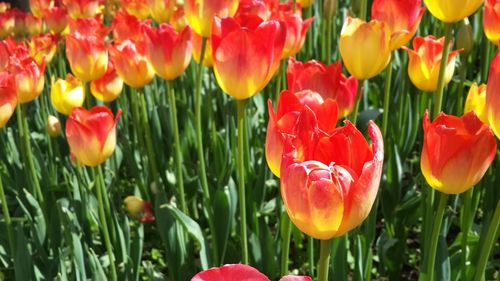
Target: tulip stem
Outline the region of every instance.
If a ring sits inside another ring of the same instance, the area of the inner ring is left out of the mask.
[[[479,260],[477,264],[476,270],[475,272],[474,281],[481,281],[484,274],[489,256],[495,244],[497,233],[500,223],[500,201],[498,201],[496,207],[495,212],[492,219],[488,229],[484,243],[483,242],[479,253]]]
[[[356,101],[354,109],[351,116],[352,116],[351,119],[354,126],[356,126],[358,112],[359,110],[361,98],[362,89],[363,89],[364,80],[360,80],[359,83],[359,85],[356,94]]]
[[[240,212],[241,241],[242,259],[242,264],[248,264],[248,247],[247,242],[246,219],[246,211],[245,178],[245,162],[244,157],[245,141],[246,121],[245,123],[246,115],[246,100],[237,100],[237,115],[238,137],[238,178],[239,186],[238,190],[239,194]]]
[[[0,173],[0,200],[2,204],[2,209],[7,230],[9,247],[10,247],[10,255],[12,259],[13,259],[15,252],[14,243],[14,239],[12,225],[12,221],[10,216],[7,202],[4,190],[1,175],[1,171]]]
[[[389,63],[387,67],[385,83],[384,95],[383,110],[383,114],[382,133],[384,137],[385,137],[387,133],[388,122],[389,108],[389,100],[391,87],[392,77],[392,69],[393,57],[392,55]]]
[[[331,246],[331,240],[321,240],[320,245],[320,257],[318,265],[318,281],[327,281],[328,279],[329,267],[330,256]]]
[[[149,125],[147,107],[145,98],[143,93],[137,93],[140,94],[134,98],[137,98],[139,103],[141,112],[140,113],[142,126],[144,130],[144,135],[148,157],[149,163],[151,169],[152,177],[152,182],[158,184],[157,176],[159,176],[155,154],[153,148],[152,139],[152,135],[151,130]]]
[[[443,46],[442,57],[441,61],[439,74],[438,85],[436,94],[435,99],[434,110],[432,118],[433,119],[437,117],[441,111],[445,84],[445,79],[446,67],[448,63],[448,58],[450,47],[451,38],[453,25],[452,23],[445,23],[445,41]]]
[[[174,138],[175,160],[176,162],[177,182],[179,190],[180,202],[182,211],[187,215],[189,215],[188,210],[186,205],[183,178],[183,163],[179,133],[179,128],[178,124],[175,94],[172,81],[167,81],[166,86],[171,110],[170,110],[173,128]]]
[[[472,212],[471,208],[471,204],[473,189],[471,189],[462,194],[464,203],[462,210],[462,219],[461,230],[462,234],[461,249],[461,258],[462,256],[461,265],[461,279],[466,280],[467,258],[467,249],[468,235],[470,228],[470,217]]]
[[[94,180],[96,184],[96,189],[97,197],[99,205],[99,215],[101,222],[104,239],[105,244],[109,259],[110,267],[110,275],[112,281],[116,281],[117,280],[114,254],[110,238],[106,217],[105,211],[105,207],[103,197],[106,196],[106,191],[104,185],[104,181],[102,171],[100,165],[94,167]]]
[[[443,193],[439,193],[440,197],[439,203],[436,215],[434,218],[434,222],[430,239],[430,242],[427,254],[426,253],[427,259],[427,265],[423,269],[421,274],[425,281],[434,281],[434,268],[437,249],[438,242],[444,213],[448,197],[448,195]]]
[[[459,73],[460,77],[460,82],[458,90],[458,97],[456,107],[456,112],[457,116],[461,116],[463,112],[464,87],[467,71],[467,60],[468,56],[464,55],[460,69]]]
[[[284,222],[284,226],[282,238],[281,261],[281,275],[284,276],[288,274],[288,262],[289,254],[290,242],[292,226],[291,221],[288,215],[285,210],[285,212],[283,216]]]
[[[361,19],[366,21],[367,13],[367,0],[361,0],[360,13],[360,17]]]

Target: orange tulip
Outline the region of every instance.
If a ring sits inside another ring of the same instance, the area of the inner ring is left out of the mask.
[[[286,139],[285,135],[296,135],[300,133],[296,125],[298,117],[305,107],[312,110],[316,121],[317,120],[319,129],[328,134],[332,133],[335,129],[337,121],[338,109],[337,103],[333,99],[325,98],[318,93],[308,90],[300,91],[293,93],[285,89],[280,95],[276,112],[274,112],[271,100],[268,101],[269,119],[268,127],[266,135],[266,159],[269,167],[276,176],[280,178],[280,167],[283,154],[284,143]]]
[[[99,0],[62,0],[62,2],[66,8],[68,13],[71,18],[76,19],[92,18],[92,17],[96,16],[99,11]]]
[[[192,49],[192,45],[190,41],[191,31],[189,27],[186,27],[182,32],[178,33],[169,24],[161,24],[158,28],[154,28],[146,26],[144,27],[146,42],[146,56],[151,63],[157,75],[166,80],[173,80],[180,76],[188,66],[191,60]]]
[[[345,126],[337,128],[330,134],[322,133],[318,128],[318,123],[312,110],[307,107],[302,110],[297,121],[297,135],[287,135],[281,167],[281,194],[288,214],[292,222],[303,232],[317,239],[326,240],[343,235],[359,225],[369,214],[376,197],[381,178],[384,153],[384,146],[380,130],[374,122],[370,121],[368,131],[372,141],[371,148],[361,132],[359,132],[350,121],[345,121]]]
[[[480,120],[485,124],[489,124],[488,120],[488,116],[486,110],[486,97],[487,85],[482,83],[479,87],[475,82],[470,89],[466,100],[464,112],[474,111]]]
[[[443,48],[445,39],[444,37],[437,39],[433,36],[428,36],[424,37],[416,37],[413,42],[413,50],[403,47],[409,53],[409,61],[408,72],[410,79],[417,88],[423,91],[432,92],[436,90],[438,85],[438,81]],[[459,51],[452,51],[449,55],[444,80],[446,86],[452,79],[455,67],[455,58]]]
[[[143,20],[147,19],[150,15],[150,8],[148,5],[147,0],[120,0],[120,4],[123,9],[129,14],[132,15],[141,20]]]
[[[199,63],[200,59],[202,43],[203,37],[193,32],[191,36],[192,36],[192,40],[193,52],[192,52],[194,60],[198,63]],[[203,64],[206,67],[213,67],[212,49],[212,45],[211,40],[209,37],[206,41],[206,46]]]
[[[220,18],[233,16],[238,8],[238,0],[184,0],[184,9],[187,20],[192,30],[203,37],[209,37],[211,34],[211,26],[212,20],[215,16]]]
[[[488,122],[497,137],[500,138],[500,51],[494,59],[491,64],[488,80],[488,86],[486,92],[486,113],[488,118]]]
[[[4,12],[0,12],[0,38],[4,38],[8,37],[14,32],[15,20],[14,13],[13,15],[12,10],[8,10]]]
[[[359,80],[365,80],[373,77],[377,75],[385,69],[391,58],[390,39],[390,34],[383,23],[376,20],[366,22],[360,19],[349,17],[344,24],[341,32],[340,41],[340,53],[345,66],[350,73]]]
[[[11,74],[6,71],[2,71],[4,72],[0,72],[0,128],[3,128],[7,123],[10,118],[13,114],[17,104],[17,100],[16,87],[15,83],[14,78]]]
[[[356,101],[356,95],[358,87],[358,81],[353,77],[348,78],[342,74],[342,65],[340,61],[327,66],[321,62],[313,60],[303,63],[292,58],[288,60],[287,79],[289,88],[292,92],[296,92],[304,90],[310,90],[318,93],[325,99],[330,98],[336,100],[339,108],[339,117],[343,118],[347,116],[353,111]]]
[[[117,73],[113,64],[112,61],[109,61],[107,71],[101,78],[92,81],[90,85],[90,89],[92,94],[95,98],[104,102],[111,102],[115,100],[121,94],[123,87],[123,81]]]
[[[435,189],[447,194],[458,194],[466,191],[478,183],[492,162],[496,154],[496,141],[490,128],[479,120],[474,112],[470,112],[461,117],[458,117],[442,113],[431,123],[426,112],[423,123],[424,133],[424,143],[421,158],[421,169],[424,176],[430,186]]]
[[[484,12],[483,17],[483,25],[486,36],[493,44],[498,45],[500,38],[500,0],[486,0]]]
[[[35,60],[40,65],[44,60],[47,64],[51,62],[56,52],[57,48],[57,37],[51,34],[46,34],[34,37],[28,42],[30,54]]]
[[[116,124],[121,114],[121,109],[113,119],[113,113],[107,107],[101,106],[96,106],[90,110],[82,108],[74,108],[66,123],[66,135],[72,156],[82,165],[94,167],[102,163],[111,156],[116,146]]]
[[[421,0],[375,0],[372,5],[372,19],[375,19],[385,23],[388,30],[391,34],[391,50],[395,50],[407,44],[415,34],[425,11],[425,8],[421,7]]]
[[[68,24],[68,15],[67,10],[63,7],[54,7],[44,11],[44,19],[48,29],[53,33],[55,34],[59,34],[61,33],[67,28]]]
[[[120,43],[126,40],[139,41],[144,40],[142,30],[142,26],[149,24],[149,21],[144,23],[134,16],[128,14],[124,12],[118,12],[114,17],[112,22],[113,24],[113,39],[115,43]]]
[[[285,41],[286,31],[284,24],[274,20],[264,22],[257,16],[250,15],[245,17],[219,19],[215,17],[212,38],[212,53],[214,68],[214,72],[218,83],[225,93],[239,100],[250,98],[265,87],[278,69]]]
[[[150,63],[146,58],[145,45],[141,42],[135,42],[127,40],[118,45],[112,45],[109,49],[111,58],[118,74],[127,85],[136,88],[141,88],[148,84],[154,77],[154,71]]]
[[[42,18],[43,16],[43,11],[44,11],[53,7],[54,5],[54,0],[29,0],[29,3],[30,9],[33,15],[38,18]]]
[[[20,103],[29,103],[40,95],[44,86],[44,82],[45,60],[40,64],[26,54],[22,54],[22,56],[11,56],[9,63],[9,71],[13,74],[16,85],[18,101]]]
[[[41,18],[38,18],[33,15],[34,14],[28,13],[27,13],[25,18],[25,22],[28,34],[32,36],[34,36],[39,35],[42,31],[42,26],[43,22]]]
[[[176,4],[176,0],[147,0],[151,16],[157,23],[163,23],[168,22],[174,10]]]
[[[90,81],[95,80],[103,76],[107,70],[108,54],[104,41],[94,36],[82,36],[77,33],[76,35],[71,34],[66,37],[66,54],[73,74],[81,80],[84,81]]]

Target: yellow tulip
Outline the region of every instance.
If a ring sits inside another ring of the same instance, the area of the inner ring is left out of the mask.
[[[82,106],[84,102],[85,98],[85,91],[83,85],[81,81],[70,74],[68,74],[65,80],[59,79],[52,84],[51,91],[51,100],[54,107],[59,113],[66,115],[70,115],[73,108]]]
[[[424,0],[425,4],[432,15],[442,21],[448,23],[454,23],[460,21],[476,12],[482,4],[483,4],[484,0],[464,0],[460,1],[454,0]]]

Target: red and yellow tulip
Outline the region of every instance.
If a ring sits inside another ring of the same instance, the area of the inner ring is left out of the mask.
[[[58,79],[52,83],[50,95],[52,104],[55,109],[60,113],[66,115],[70,115],[73,108],[80,107],[82,106],[85,100],[85,90],[82,82],[77,78],[70,74],[68,74],[65,79]]]
[[[30,9],[32,13],[35,17],[42,18],[43,16],[43,12],[48,9],[52,8],[54,5],[54,0],[29,0],[29,3]]]
[[[239,0],[184,0],[184,10],[186,18],[192,30],[202,37],[209,37],[211,34],[212,20],[215,16],[220,18],[233,16],[237,10]]]
[[[488,80],[488,84],[486,92],[486,113],[487,111],[488,122],[496,136],[500,139],[500,51],[494,59],[491,64]]]
[[[487,85],[482,83],[479,87],[475,82],[470,88],[466,101],[465,106],[464,112],[466,113],[472,111],[474,111],[480,120],[484,123],[489,124],[488,120],[488,116],[486,110],[486,97]]]
[[[44,61],[47,63],[51,62],[57,50],[57,37],[51,34],[44,34],[38,36],[32,37],[28,43],[30,55],[34,58],[37,63],[40,64]]]
[[[157,23],[163,23],[168,22],[168,21],[173,13],[175,8],[176,2],[176,0],[147,0],[151,16]]]
[[[485,5],[483,17],[483,23],[484,31],[486,36],[493,44],[498,45],[500,38],[500,0],[486,0]]]
[[[44,82],[45,60],[40,64],[26,54],[18,56],[11,56],[8,69],[13,74],[17,90],[18,103],[27,103],[32,101],[41,94],[44,86]]]
[[[150,222],[155,220],[152,210],[151,203],[148,201],[144,201],[143,199],[136,196],[127,196],[123,202],[126,210],[129,216],[143,223]]]
[[[150,15],[150,8],[148,4],[147,0],[120,0],[120,4],[123,9],[129,14],[141,20],[143,20],[147,19]]]
[[[124,83],[135,88],[141,88],[151,82],[155,74],[150,62],[147,60],[146,55],[145,44],[142,42],[136,42],[129,40],[127,40],[117,45],[111,45],[109,49],[111,59],[119,76],[123,79]]]
[[[66,8],[69,16],[74,19],[79,19],[92,18],[98,14],[99,10],[99,0],[62,0],[62,2]]]
[[[95,98],[104,102],[111,102],[118,98],[122,91],[123,87],[123,81],[120,77],[116,71],[114,65],[110,59],[106,73],[100,78],[92,81],[90,85],[90,89],[92,94]]]
[[[64,32],[68,26],[68,14],[67,10],[63,7],[53,7],[49,9],[44,11],[44,19],[47,27],[51,32],[55,34],[59,34]]]
[[[7,123],[13,114],[17,105],[17,98],[16,87],[15,83],[14,78],[10,73],[6,71],[2,71],[0,74],[0,128],[3,128]]]
[[[95,80],[101,77],[106,73],[108,61],[108,52],[105,44],[103,40],[95,36],[84,36],[77,34],[71,34],[66,37],[66,54],[73,74],[83,81],[90,81]]]

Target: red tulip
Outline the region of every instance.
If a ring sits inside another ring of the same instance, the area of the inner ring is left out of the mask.
[[[337,128],[330,134],[326,134],[319,130],[316,116],[310,108],[305,107],[298,118],[296,135],[291,135],[286,138],[281,170],[281,194],[288,214],[292,222],[303,232],[317,239],[325,240],[340,236],[358,226],[368,215],[375,200],[381,178],[384,153],[382,135],[379,128],[371,120],[368,126],[368,132],[372,140],[371,148],[360,132],[349,121],[345,121],[346,126]]]
[[[63,7],[53,7],[49,9],[44,11],[44,19],[48,29],[53,33],[58,34],[62,33],[67,27],[68,25],[68,15],[67,10]]]
[[[179,34],[169,24],[162,24],[157,28],[153,28],[148,26],[144,26],[146,51],[146,56],[151,63],[157,75],[166,80],[173,80],[180,76],[188,66],[191,60],[192,46],[190,39],[191,35],[191,31],[189,27],[185,27]]]
[[[431,187],[447,194],[458,194],[466,191],[479,182],[496,156],[496,140],[490,128],[481,122],[474,112],[470,112],[461,117],[458,117],[442,113],[431,123],[426,112],[423,123],[424,133],[424,143],[421,158],[421,169],[424,176]]]
[[[483,19],[483,23],[484,31],[486,36],[493,44],[498,45],[500,38],[500,0],[486,0],[485,5]]]
[[[280,95],[276,112],[274,112],[271,101],[268,101],[269,121],[266,136],[266,158],[268,165],[273,173],[280,178],[280,167],[283,154],[284,143],[287,135],[295,135],[299,133],[296,124],[301,112],[307,107],[312,110],[318,123],[318,128],[327,134],[332,133],[335,129],[337,121],[338,109],[337,103],[332,99],[328,98],[324,98],[319,94],[309,90],[299,91],[295,93],[285,90]]]
[[[500,139],[500,51],[494,59],[491,64],[488,80],[488,85],[486,93],[486,112],[489,123],[495,134]]]
[[[195,275],[190,281],[220,281],[224,280],[231,281],[241,280],[256,281],[270,281],[270,279],[256,269],[250,266],[242,264],[231,264],[212,268],[201,272]],[[280,279],[280,281],[312,281],[311,277],[303,276],[285,276]]]
[[[122,113],[120,109],[113,119],[113,113],[107,107],[101,106],[96,106],[90,110],[82,108],[75,108],[67,119],[66,126],[66,135],[72,156],[82,165],[94,167],[102,163],[111,156],[116,146],[116,123]]]
[[[154,77],[154,71],[150,63],[146,57],[145,44],[142,42],[135,42],[130,40],[126,40],[118,45],[111,45],[109,49],[110,55],[117,72],[126,84],[135,88],[141,88],[148,84]]]
[[[0,128],[3,128],[13,114],[17,104],[17,99],[16,86],[14,78],[11,74],[6,71],[2,71],[0,74]]]
[[[16,41],[10,37],[6,39],[1,41],[0,42],[0,71],[2,71],[6,69],[8,65],[10,56],[14,53],[14,51],[18,45]]]
[[[347,116],[353,111],[356,100],[356,94],[358,87],[358,82],[355,77],[347,77],[342,74],[342,65],[341,61],[336,62],[328,66],[318,61],[313,60],[303,63],[292,58],[290,58],[288,63],[287,76],[288,87],[293,92],[308,90],[319,93],[324,99],[329,98],[335,99],[339,107],[339,117],[343,118]]]
[[[107,36],[112,29],[112,28],[105,26],[102,21],[98,16],[94,18],[77,19],[75,20],[70,18],[69,23],[70,33],[73,35],[95,37],[105,42]]]
[[[118,12],[114,17],[112,22],[113,26],[113,38],[115,43],[120,43],[126,40],[139,41],[144,40],[142,29],[142,25],[148,25],[151,21],[142,22],[137,18],[124,12]]]
[[[240,1],[237,12],[236,11],[235,17],[237,17],[243,15],[250,15],[248,14],[256,15],[263,19],[264,20],[268,20],[270,16],[271,12],[270,8],[267,2],[268,1],[260,0],[240,0]]]
[[[224,92],[239,100],[250,98],[265,87],[278,69],[285,41],[286,31],[285,25],[277,21],[268,21],[264,22],[259,17],[250,15],[233,18],[225,18],[223,19],[215,18],[212,31],[212,55],[214,67],[214,72],[219,85]]]

